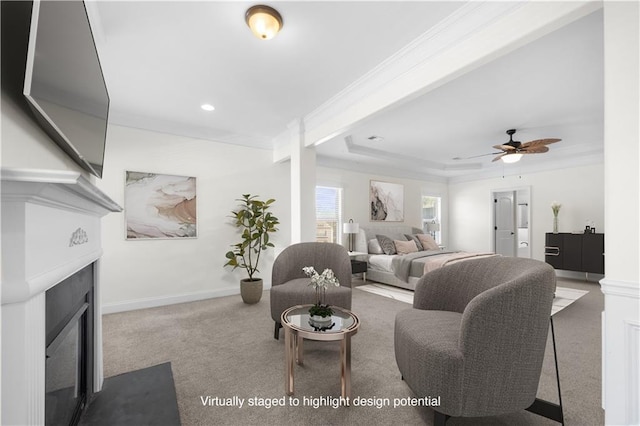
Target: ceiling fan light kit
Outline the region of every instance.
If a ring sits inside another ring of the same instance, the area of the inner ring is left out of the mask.
[[[501,157],[502,161],[505,163],[513,163],[517,162],[522,158],[523,154],[519,153],[510,153]]]
[[[245,16],[245,21],[255,36],[262,40],[267,40],[272,38],[283,28],[283,21],[279,12],[270,6],[262,5],[255,5],[247,10]]]

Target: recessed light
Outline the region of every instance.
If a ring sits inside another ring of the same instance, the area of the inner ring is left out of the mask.
[[[209,104],[204,104],[200,106],[202,107],[201,108],[206,111],[211,111],[215,110],[215,107],[213,105]]]

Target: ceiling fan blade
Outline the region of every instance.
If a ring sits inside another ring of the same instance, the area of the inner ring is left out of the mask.
[[[493,147],[494,149],[498,149],[504,151],[512,151],[516,149],[516,148],[510,145],[506,145],[502,144],[504,145],[494,145]]]
[[[530,146],[523,148],[518,152],[522,153],[541,153],[548,152],[549,150],[548,146],[542,145],[538,145],[540,146]]]
[[[493,152],[495,153],[490,153],[478,155],[462,158],[463,159],[471,159],[486,156],[500,154],[502,153],[497,153]]]
[[[508,152],[503,152],[505,153],[502,153],[496,156],[492,161],[493,162],[495,162],[499,160],[506,155],[510,155],[509,154]]]
[[[492,152],[494,153],[489,153],[472,156],[466,157],[455,157],[451,159],[455,160],[465,160],[472,159],[485,156],[501,154],[503,152]]]
[[[540,139],[527,142],[521,145],[521,148],[525,148],[535,146],[542,146],[554,143],[561,141],[561,139],[552,138],[549,138],[545,139]]]

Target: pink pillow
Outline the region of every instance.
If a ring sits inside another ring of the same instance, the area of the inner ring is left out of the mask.
[[[434,238],[427,234],[416,234],[424,249],[427,250],[438,250],[440,249]]]
[[[401,255],[404,254],[413,253],[418,251],[418,249],[416,244],[413,240],[409,241],[406,241],[394,240],[394,244],[396,248],[397,253]]]

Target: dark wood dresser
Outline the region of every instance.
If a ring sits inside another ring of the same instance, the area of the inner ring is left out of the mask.
[[[590,273],[604,274],[604,234],[600,233],[586,233],[582,234],[564,233],[545,233],[545,261],[557,269]]]

